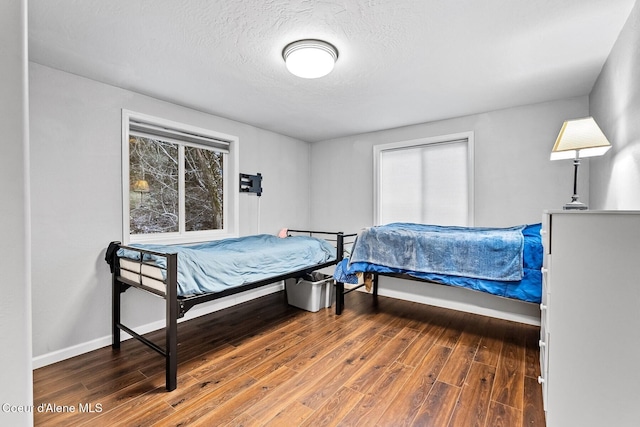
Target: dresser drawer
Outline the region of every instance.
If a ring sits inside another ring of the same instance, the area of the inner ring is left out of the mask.
[[[548,300],[551,293],[551,280],[550,269],[546,266],[551,263],[550,259],[549,261],[545,263],[541,270],[542,282],[541,299],[541,303],[548,306]]]
[[[540,232],[545,255],[551,253],[551,243],[550,239],[551,233],[551,215],[545,214],[542,219],[542,224]]]
[[[549,331],[548,324],[548,305],[547,307],[544,303],[540,303],[540,310],[541,314],[540,319],[540,339],[543,340],[545,339],[545,334]]]
[[[542,281],[541,302],[540,306],[541,314],[541,323],[544,323],[544,327],[547,331],[549,329],[548,318],[548,312],[550,307],[552,291],[551,293],[552,286],[552,282],[551,267],[552,260],[550,255],[546,255],[544,258],[544,262],[543,266],[541,270]]]
[[[540,363],[541,373],[538,379],[539,384],[541,384],[542,389],[543,405],[543,409],[547,412],[547,393],[549,380],[548,369],[548,363],[550,338],[550,334],[546,333],[542,339],[542,336],[539,342],[540,350]]]

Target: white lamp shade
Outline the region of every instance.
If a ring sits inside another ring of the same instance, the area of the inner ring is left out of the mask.
[[[285,61],[287,69],[293,74],[300,77],[310,79],[322,77],[330,73],[333,69],[338,56],[336,48],[330,44],[319,40],[301,40],[287,45],[283,51],[283,57]]]
[[[592,117],[587,118],[565,121],[552,150],[550,160],[572,159],[599,156],[604,154],[612,147],[604,134]]]

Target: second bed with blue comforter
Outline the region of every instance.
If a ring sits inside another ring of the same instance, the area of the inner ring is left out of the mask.
[[[357,273],[364,272],[387,274],[400,274],[437,283],[466,288],[508,298],[535,303],[541,301],[543,252],[540,232],[541,224],[523,225],[506,228],[452,227],[407,223],[396,223],[387,225],[368,228],[360,232],[355,240],[350,258],[338,264],[335,274],[336,281],[353,284]]]

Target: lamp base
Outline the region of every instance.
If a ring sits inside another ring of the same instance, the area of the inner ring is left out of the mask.
[[[563,207],[564,210],[588,210],[588,206],[585,204],[576,200],[573,200],[573,201],[566,204]]]

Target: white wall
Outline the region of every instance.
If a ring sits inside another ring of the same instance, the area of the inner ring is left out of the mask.
[[[312,194],[311,203],[311,226],[318,229],[334,229],[350,233],[373,224],[373,145],[469,131],[474,131],[475,149],[475,226],[505,226],[540,222],[544,209],[557,209],[570,200],[573,183],[573,167],[571,161],[549,161],[549,154],[564,120],[586,116],[588,112],[588,97],[575,98],[519,107],[360,135],[312,144],[311,151]],[[534,304],[527,304],[449,287],[383,279],[379,294],[529,323],[539,322],[539,308]],[[579,189],[582,200],[588,201],[588,162],[584,162],[581,171]]]
[[[592,168],[590,176],[591,194],[591,209],[632,210],[640,210],[640,2],[636,3],[614,46],[590,95],[590,112],[600,126],[612,145],[608,153],[601,157],[592,159]]]
[[[311,205],[311,223],[314,228],[337,228],[347,233],[373,224],[373,145],[469,131],[474,131],[475,147],[475,226],[508,226],[518,224],[540,222],[543,210],[559,208],[569,200],[572,193],[573,167],[571,161],[549,161],[549,154],[564,120],[588,115],[588,97],[582,97],[543,103],[365,134],[312,144],[311,151],[312,192]],[[588,200],[588,161],[581,168],[579,189],[582,199]]]
[[[2,382],[0,389],[0,425],[12,426],[33,425],[32,412],[18,412],[3,405],[32,405],[30,272],[29,209],[28,107],[27,70],[27,0],[10,0],[0,2],[0,74],[0,127],[2,131],[2,153],[0,157],[0,194],[2,198],[0,205],[0,232],[3,238],[3,244],[0,248],[1,291],[0,306],[0,363],[2,367]]]
[[[276,233],[281,227],[301,228],[309,226],[309,180],[306,172],[309,162],[309,144],[244,124],[206,114],[36,64],[30,63],[33,268],[33,353],[40,365],[109,343],[111,311],[110,277],[104,254],[108,241],[122,239],[121,164],[121,108],[127,109],[238,136],[240,140],[240,173],[263,173],[263,194],[259,201],[261,217],[258,223],[258,196],[240,194],[240,235],[259,232]],[[164,319],[162,300],[129,290],[123,306],[123,320],[130,326],[146,325]]]

